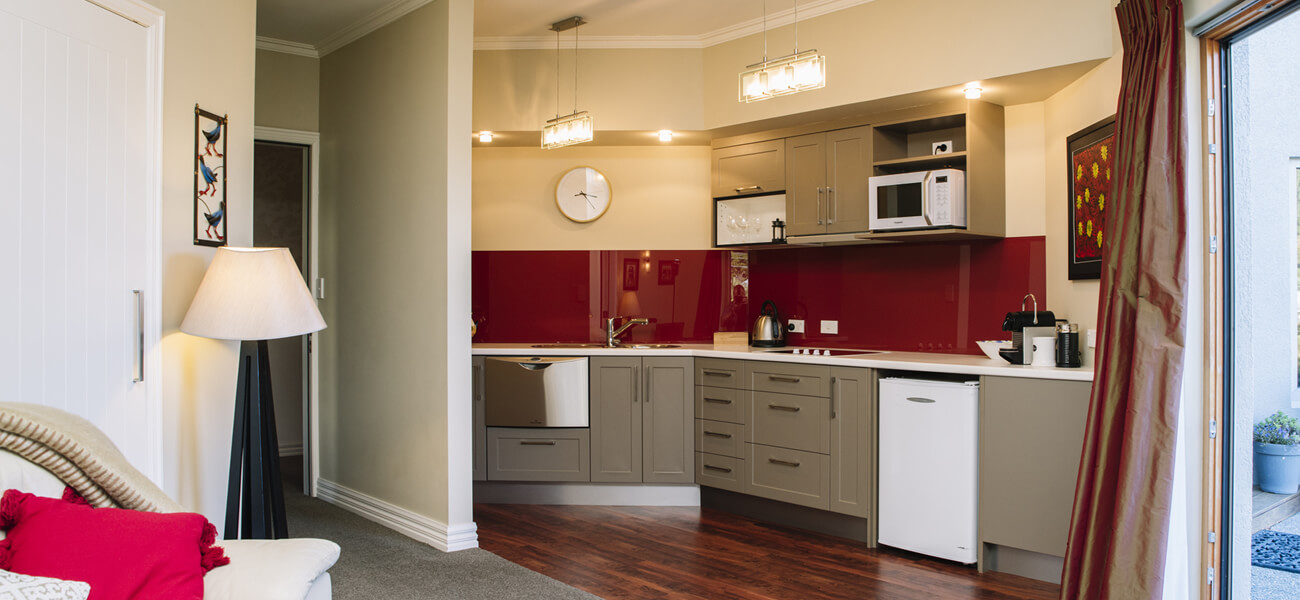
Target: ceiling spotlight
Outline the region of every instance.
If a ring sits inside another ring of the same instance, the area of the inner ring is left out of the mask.
[[[492,132],[488,131],[483,131],[478,134],[478,140],[482,143],[491,143],[493,140],[493,136]]]
[[[974,85],[970,85],[963,89],[966,99],[980,99],[982,92],[982,88]]]
[[[658,131],[658,137],[661,142],[671,142],[673,138],[673,134],[672,130],[663,129]]]

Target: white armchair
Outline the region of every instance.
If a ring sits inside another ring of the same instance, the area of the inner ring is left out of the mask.
[[[80,417],[49,407],[27,404],[0,403],[0,491],[13,488],[41,496],[58,498],[69,485],[97,506],[114,506],[159,512],[185,511],[125,460],[102,432]],[[327,540],[302,538],[277,540],[218,540],[231,562],[208,572],[204,579],[204,600],[326,600],[332,597],[329,569],[338,560],[339,545]]]

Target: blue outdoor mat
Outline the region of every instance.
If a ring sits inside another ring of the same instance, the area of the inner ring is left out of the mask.
[[[1300,573],[1300,535],[1277,532],[1269,530],[1261,530],[1252,535],[1252,544],[1251,565],[1296,573]]]

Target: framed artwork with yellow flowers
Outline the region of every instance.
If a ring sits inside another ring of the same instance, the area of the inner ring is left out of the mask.
[[[1069,169],[1069,249],[1068,278],[1072,280],[1099,279],[1106,234],[1106,216],[1112,194],[1112,172],[1115,161],[1115,115],[1107,118],[1072,135],[1067,138],[1067,157]]]

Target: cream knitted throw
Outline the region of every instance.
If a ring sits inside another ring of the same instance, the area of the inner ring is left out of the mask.
[[[26,403],[0,403],[0,446],[48,470],[96,507],[115,507],[156,512],[179,512],[185,510],[169,497],[142,473],[132,466],[106,435],[86,419],[56,408]]]

